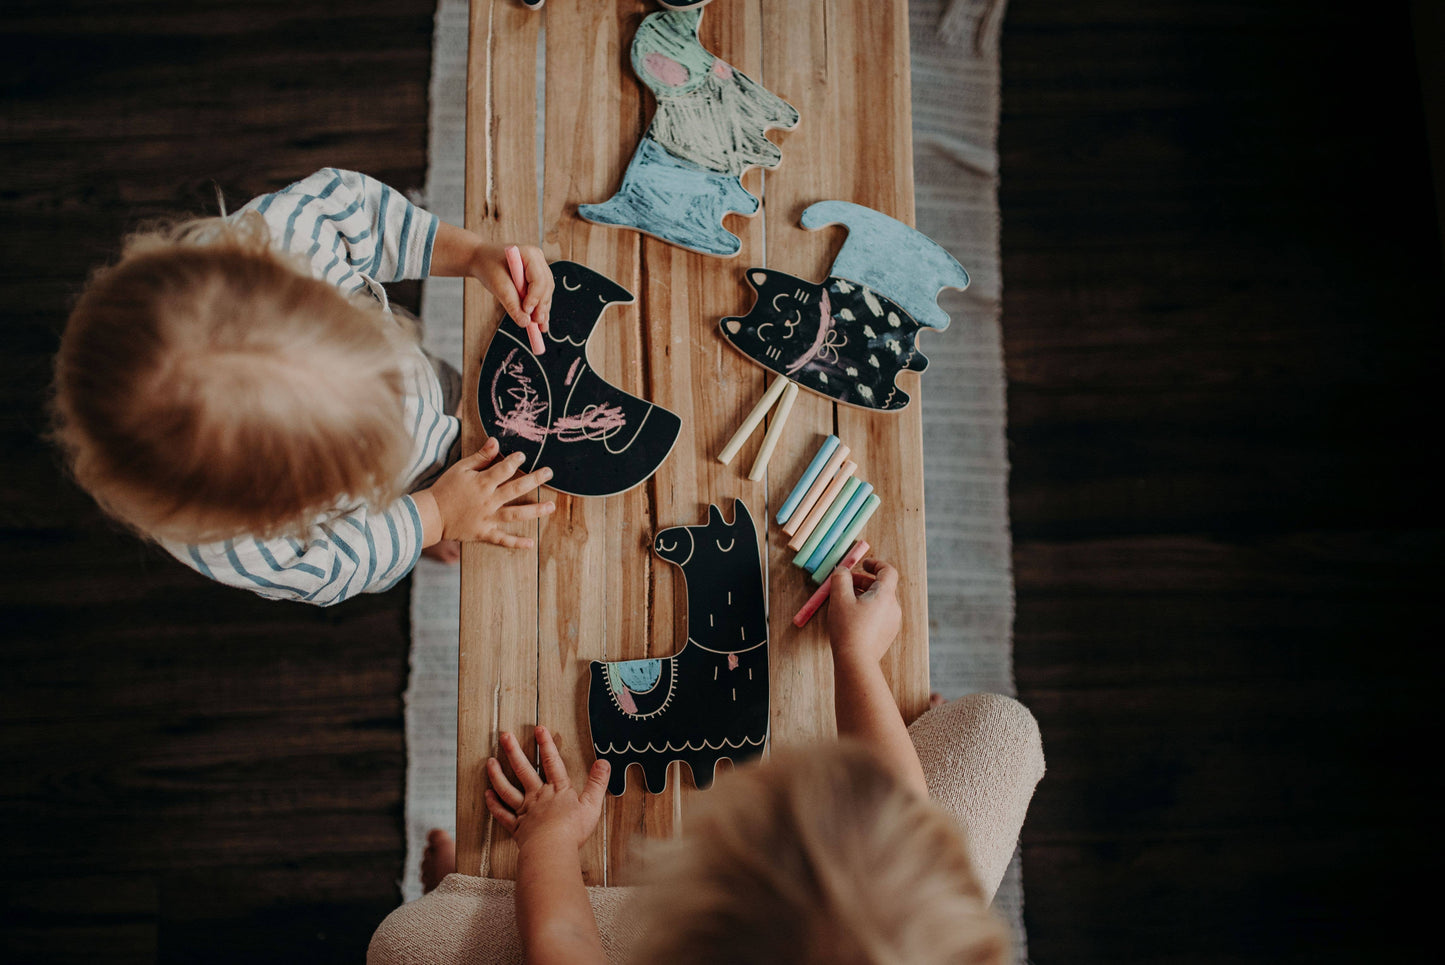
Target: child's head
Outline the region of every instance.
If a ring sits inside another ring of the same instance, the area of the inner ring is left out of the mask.
[[[55,431],[77,480],[111,515],[149,536],[199,542],[247,534],[266,537],[299,532],[314,518],[346,499],[381,505],[396,498],[412,445],[403,416],[402,359],[415,334],[368,298],[352,298],[308,274],[304,264],[272,249],[258,214],[230,220],[208,219],[131,237],[117,263],[97,273],[79,299],[65,330],[56,362]]]
[[[640,962],[836,963],[840,964],[1002,963],[1008,946],[1002,923],[992,915],[973,872],[960,831],[945,813],[900,784],[863,746],[845,741],[837,745],[775,754],[768,763],[721,777],[702,816],[689,819],[681,838],[652,852]]]

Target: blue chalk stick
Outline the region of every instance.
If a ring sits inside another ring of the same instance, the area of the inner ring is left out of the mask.
[[[776,515],[776,520],[779,525],[786,523],[808,490],[813,484],[822,468],[840,443],[839,438],[831,434],[826,439],[790,494]]]
[[[840,514],[836,517],[820,542],[803,565],[805,569],[814,570],[827,555],[839,537],[845,530],[867,498],[874,491],[871,484],[863,482],[855,490]]]

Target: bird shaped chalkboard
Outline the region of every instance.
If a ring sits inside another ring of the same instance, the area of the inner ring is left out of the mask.
[[[561,492],[579,496],[602,496],[620,493],[648,479],[668,456],[682,426],[678,415],[612,385],[595,372],[587,357],[587,344],[607,305],[633,302],[631,293],[600,273],[574,262],[560,261],[550,265],[556,282],[545,353],[535,356],[517,329],[504,323],[498,329],[482,358],[478,386],[478,410],[486,435],[498,438],[503,450],[526,453],[523,472],[545,465],[555,472],[548,485]]]
[[[612,763],[609,791],[616,796],[624,793],[629,765],[640,765],[648,792],[664,791],[669,763],[676,760],[687,762],[697,788],[709,787],[718,761],[727,757],[737,764],[762,754],[769,732],[768,621],[756,526],[744,502],[734,499],[732,522],[713,504],[703,525],[669,527],[658,533],[652,546],[660,557],[681,568],[686,585],[688,633],[684,646],[673,656],[639,660],[591,663],[588,711],[594,754]]]

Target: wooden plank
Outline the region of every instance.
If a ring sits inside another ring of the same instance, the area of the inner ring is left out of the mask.
[[[766,5],[764,62],[768,86],[799,109],[803,123],[783,141],[784,162],[767,181],[768,250],[772,267],[812,280],[823,280],[844,239],[841,230],[806,231],[797,224],[804,208],[817,201],[835,199],[857,202],[913,224],[913,191],[907,4],[870,3],[865,0],[773,0]],[[916,372],[901,374],[899,383],[914,399],[901,413],[877,413],[828,402],[812,393],[802,393],[794,410],[791,427],[774,461],[771,504],[778,505],[821,440],[834,427],[859,465],[858,476],[873,484],[882,502],[864,533],[875,555],[898,566],[904,619],[902,634],[885,659],[885,671],[908,720],[926,708],[928,689],[927,577],[923,517],[922,409]],[[781,741],[832,733],[831,680],[824,620],[817,618],[802,631],[791,627],[790,619],[812,591],[782,540],[770,540],[770,622],[776,639],[790,641],[773,652],[779,712],[787,714],[788,730],[777,734]],[[855,69],[858,51],[871,50],[868,70]],[[810,700],[815,691],[827,704]]]
[[[516,846],[489,818],[482,794],[486,785],[484,761],[495,752],[497,732],[510,729],[529,744],[537,713],[538,641],[538,550],[513,550],[482,544],[463,545],[460,629],[457,802],[458,871],[506,878],[515,877]],[[535,179],[535,57],[540,22],[523,6],[503,0],[477,0],[472,4],[467,96],[467,156],[466,227],[488,238],[527,239],[536,237],[538,220]],[[496,301],[475,279],[466,281],[464,305],[465,353],[463,448],[470,453],[481,444],[476,395],[477,369],[483,350],[504,317]],[[515,529],[536,536],[539,527],[534,523]]]
[[[829,32],[831,19],[854,16],[851,3],[818,15],[806,2],[767,7],[759,0],[709,5],[699,32],[704,47],[772,89],[791,83],[798,91],[779,93],[816,119],[808,141],[793,132],[774,135],[793,162],[769,180],[768,206],[753,220],[730,216],[725,225],[743,240],[740,255],[728,261],[697,254],[631,232],[591,225],[575,217],[576,203],[603,200],[614,191],[654,108],[628,63],[632,35],[651,6],[636,0],[615,0],[613,4],[551,5],[533,21],[546,26],[545,168],[540,212],[547,255],[586,263],[637,293],[638,305],[610,309],[588,354],[603,377],[679,413],[684,424],[672,456],[644,487],[602,501],[557,496],[558,514],[540,524],[537,554],[512,554],[502,578],[479,557],[466,558],[464,615],[498,612],[509,631],[482,639],[464,630],[464,646],[487,655],[480,685],[464,680],[463,692],[471,705],[503,686],[502,722],[518,721],[529,692],[535,696],[537,718],[558,730],[569,768],[581,773],[591,761],[586,715],[587,661],[673,655],[686,640],[686,596],[680,573],[650,554],[651,536],[659,526],[700,523],[711,502],[731,514],[733,497],[745,499],[768,547],[774,739],[787,744],[833,733],[831,679],[822,620],[800,634],[788,620],[810,591],[766,519],[835,420],[834,405],[814,396],[801,397],[762,484],[744,478],[764,434],[760,428],[729,467],[714,458],[769,382],[766,372],[742,359],[715,331],[718,318],[744,312],[753,295],[741,276],[745,267],[766,264],[767,242],[789,249],[788,270],[812,277],[824,276],[838,241],[796,227],[805,204],[828,197],[855,198],[856,167],[874,160],[844,147],[842,134],[826,120],[839,110],[835,85],[815,83],[842,56]],[[636,780],[623,797],[608,801],[603,831],[582,852],[588,882],[625,882],[625,859],[635,836],[664,837],[678,830],[692,791],[691,780],[674,764],[666,793],[648,796]],[[536,109],[518,85],[535,61],[526,46],[537,34],[502,36],[501,7],[475,0],[470,118],[493,112]],[[492,175],[502,213],[476,220],[493,232],[520,231],[536,187],[521,182],[532,155],[517,126],[507,128],[494,113],[492,128],[512,141]],[[898,426],[898,417],[857,414],[856,447],[871,455],[877,477],[890,475],[896,436],[868,425]],[[893,676],[915,675],[899,693],[927,695],[926,611],[916,610],[909,622],[921,628],[902,644],[916,652],[894,658]],[[921,506],[921,458],[916,406],[912,423],[915,472],[894,481],[896,507]],[[894,521],[883,544],[922,588],[921,513],[914,560],[903,553],[909,531]],[[479,706],[471,706],[462,774],[487,752],[492,731]],[[488,36],[494,55],[505,43],[512,76],[504,85],[493,71],[490,100],[479,83]],[[903,113],[878,129],[908,131],[907,92],[891,93],[899,74],[891,72],[877,111]],[[468,308],[468,358],[478,356],[492,330]],[[892,189],[890,213],[911,216],[911,179],[904,168],[904,187]],[[899,9],[882,18],[902,46],[888,48],[906,61],[906,27]],[[490,874],[510,875],[512,855],[494,834]],[[535,587],[535,610],[499,587]],[[742,182],[761,196],[763,173],[752,170]],[[485,183],[486,167],[470,165],[471,187]],[[765,38],[802,36],[802,44],[768,43]],[[487,151],[488,143],[472,139],[469,152]],[[525,26],[508,14],[509,31]]]
[[[558,494],[558,515],[542,524],[539,622],[539,719],[557,730],[564,760],[575,779],[592,764],[587,709],[590,659],[630,659],[646,656],[652,529],[650,483],[606,499],[581,499]],[[577,202],[604,199],[615,189],[643,127],[637,86],[616,83],[633,31],[645,8],[639,0],[622,0],[618,3],[552,4],[543,10],[548,69],[545,86],[545,152],[542,207],[544,247],[549,260],[566,259],[590,266],[638,295],[640,236],[591,224],[575,216]],[[650,397],[643,362],[647,352],[638,304],[608,307],[589,348],[588,359],[600,376],[639,396]],[[641,823],[641,790],[620,801],[609,798],[601,829],[581,849],[584,879],[590,884],[608,883],[607,841],[627,842]]]
[[[833,110],[827,58],[827,13],[810,0],[773,0],[764,9],[763,76],[768,87],[799,110],[802,119],[797,129],[775,138],[784,152],[780,167],[766,174],[767,266],[816,281],[825,277],[834,250],[826,237],[799,228],[800,213],[813,201],[834,197],[842,167],[855,162],[851,155],[837,156],[835,125],[828,122]],[[832,671],[824,613],[799,630],[790,621],[814,589],[803,571],[791,564],[795,553],[787,547],[788,538],[771,518],[824,438],[835,431],[835,403],[804,390],[798,396],[785,433],[769,466],[768,578],[769,582],[773,743],[778,747],[830,736],[836,732],[832,701]]]

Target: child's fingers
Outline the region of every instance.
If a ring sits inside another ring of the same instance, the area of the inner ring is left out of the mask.
[[[542,486],[552,478],[554,472],[548,467],[543,467],[516,479],[499,485],[496,491],[496,499],[502,503],[508,503]]]
[[[830,578],[832,585],[829,598],[837,605],[846,606],[855,600],[853,574],[840,564],[834,570]]]
[[[892,566],[882,561],[872,560],[873,566],[864,566],[877,578],[877,582],[869,591],[881,595],[891,595],[895,593],[899,577],[898,571]]]
[[[485,769],[489,780],[498,797],[514,810],[520,807],[524,799],[522,792],[512,785],[506,776],[499,761],[494,757],[490,757],[486,763]]]
[[[554,284],[551,271],[541,250],[534,246],[526,246],[519,248],[524,261],[527,284],[527,294],[522,303],[523,310],[531,314],[537,306],[550,298],[551,289]]]
[[[495,489],[500,486],[513,476],[527,460],[524,452],[516,451],[496,461],[480,474],[479,482],[483,485]]]
[[[851,574],[853,585],[855,592],[866,592],[876,584],[877,578],[866,573],[859,573],[855,572]]]
[[[570,788],[570,781],[567,774],[566,767],[554,738],[545,727],[539,726],[534,730],[546,781],[559,790]]]
[[[517,819],[514,813],[507,809],[490,788],[484,792],[484,797],[487,808],[493,817],[505,829],[509,832],[514,832],[517,825]]]
[[[521,522],[550,514],[555,511],[555,503],[550,501],[533,503],[524,503],[506,506],[500,510],[497,515],[499,520],[505,523]]]
[[[525,754],[519,741],[509,732],[503,732],[501,739],[502,748],[514,774],[521,785],[523,792],[534,791],[542,786],[543,781]]]
[[[533,539],[502,532],[487,535],[480,541],[511,549],[531,549],[535,543]]]
[[[607,790],[610,773],[610,763],[604,759],[597,759],[590,769],[584,789],[580,797],[581,802],[594,812],[600,812]]]
[[[479,470],[485,467],[495,458],[499,451],[499,444],[495,437],[487,439],[481,447],[475,452],[458,460],[457,465],[469,470]]]

